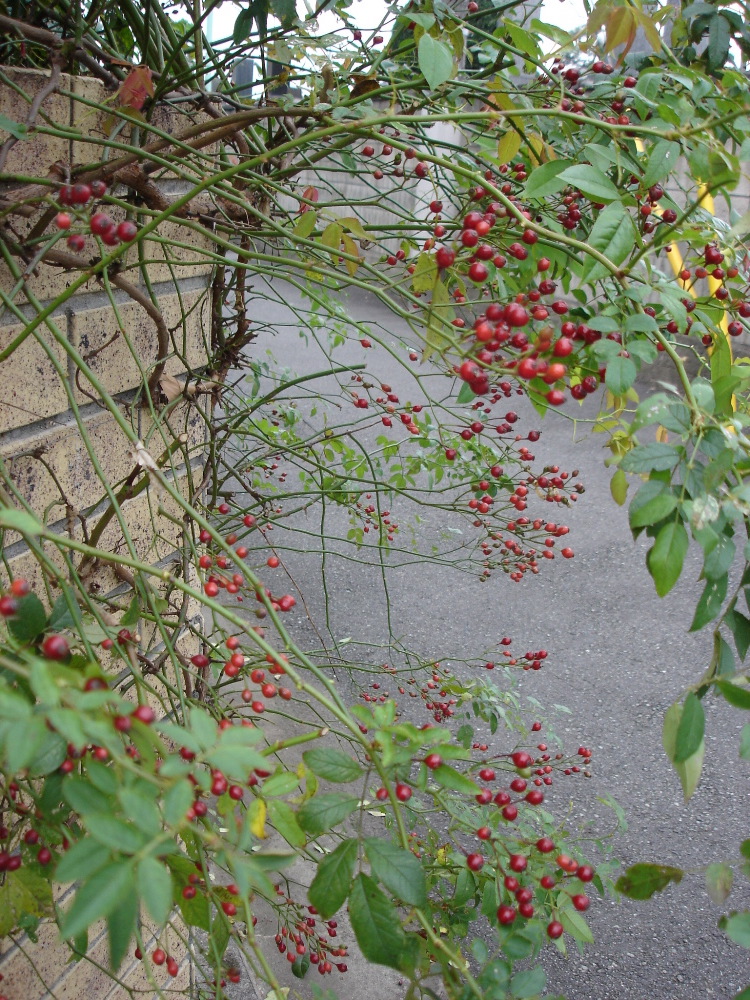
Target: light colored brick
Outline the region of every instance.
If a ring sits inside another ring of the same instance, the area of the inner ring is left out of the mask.
[[[40,429],[33,437],[24,439],[21,446],[24,454],[15,458],[20,446],[12,443],[0,445],[0,453],[6,460],[16,487],[40,518],[51,505],[57,503],[46,518],[50,523],[65,518],[65,508],[60,504],[62,490],[68,502],[77,510],[82,510],[106,494],[99,480],[91,458],[81,443],[78,427],[74,424],[64,428]],[[134,467],[134,462],[128,451],[127,440],[109,412],[99,410],[86,420],[86,427],[94,452],[108,482],[113,485],[127,476]],[[28,454],[38,450],[51,473],[39,459]]]
[[[5,390],[0,401],[0,433],[62,413],[68,408],[68,398],[49,357],[34,335],[30,334],[23,343],[3,364]],[[11,326],[0,326],[0,350],[6,349],[24,329],[23,325],[15,324]],[[44,326],[39,326],[40,337],[51,346],[52,353],[65,370],[66,361],[63,349],[54,341],[51,334]],[[62,330],[66,326],[63,319]]]
[[[70,154],[70,142],[65,138],[32,133],[29,139],[17,142],[10,151],[5,166],[5,171],[32,177],[45,177],[53,163],[59,161],[68,162]],[[3,72],[12,85],[0,83],[0,113],[17,122],[22,122],[26,120],[31,102],[48,82],[51,73],[31,69],[3,67]],[[59,123],[67,127],[71,120],[70,99],[59,93],[54,93],[45,98],[36,123],[40,126],[52,123]],[[60,90],[70,90],[72,78],[67,74],[61,74]],[[0,129],[0,144],[8,137],[8,133]],[[16,88],[20,89],[26,97],[22,96]]]
[[[115,394],[138,386],[142,381],[141,369],[148,375],[157,359],[158,341],[155,322],[137,302],[130,300],[117,306],[124,333],[119,330],[111,304],[76,313],[73,325],[74,344],[84,357],[95,354],[86,362],[109,393]],[[182,295],[182,302],[175,293],[160,297],[158,304],[165,323],[170,332],[170,354],[166,369],[170,374],[177,374],[184,370],[183,358],[190,367],[200,368],[205,362],[202,327],[208,320],[208,301],[204,292],[199,290]],[[93,386],[82,376],[79,381],[90,394],[96,395]],[[77,396],[81,403],[88,398],[77,388]],[[183,322],[182,312],[194,311]]]

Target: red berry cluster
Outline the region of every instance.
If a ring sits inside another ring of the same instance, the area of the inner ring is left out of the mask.
[[[125,220],[117,224],[104,212],[96,211],[85,217],[84,209],[91,204],[92,199],[101,199],[107,193],[107,186],[103,181],[95,180],[90,183],[80,183],[63,186],[58,193],[58,204],[74,209],[74,215],[64,210],[59,212],[54,220],[58,230],[69,231],[75,220],[82,223],[91,234],[99,238],[107,246],[114,247],[123,242],[130,242],[137,236],[138,228],[134,222]],[[68,248],[77,253],[82,252],[86,245],[85,232],[76,232],[69,235],[66,240]]]

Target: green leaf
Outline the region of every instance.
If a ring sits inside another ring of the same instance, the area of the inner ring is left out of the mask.
[[[671,521],[661,528],[652,547],[647,556],[647,563],[649,571],[654,581],[656,590],[659,596],[663,597],[673,588],[681,573],[689,542],[688,536],[685,528],[681,521]]]
[[[194,795],[192,786],[188,780],[184,779],[177,782],[168,789],[163,798],[162,807],[165,821],[171,826],[179,825],[184,818],[193,801]]]
[[[476,397],[469,383],[467,382],[463,382],[456,398],[456,403],[460,405],[472,402]]]
[[[518,973],[511,979],[510,986],[512,996],[516,998],[527,998],[535,996],[541,993],[544,989],[547,981],[546,974],[541,965],[532,969],[523,971]]]
[[[31,593],[17,601],[17,614],[8,620],[8,629],[17,641],[23,643],[31,642],[43,633],[47,625],[47,616],[43,604],[35,594]]]
[[[264,780],[263,787],[263,797],[267,798],[287,795],[294,791],[298,788],[300,781],[299,777],[292,772],[282,771]]]
[[[2,507],[0,510],[0,529],[7,529],[16,531],[33,537],[43,534],[44,530],[43,526],[30,514],[24,511],[14,508]]]
[[[362,953],[367,960],[376,964],[385,965],[396,969],[400,968],[399,957],[405,943],[405,936],[396,908],[370,877],[364,874],[360,874],[355,878],[349,901],[349,910],[352,927],[358,944]]]
[[[428,292],[432,291],[436,283],[438,276],[438,269],[436,260],[434,254],[423,252],[417,259],[411,281],[412,283],[412,289],[416,292]]]
[[[108,915],[107,920],[109,951],[109,965],[111,971],[116,972],[120,967],[129,949],[130,942],[135,930],[138,913],[138,900],[135,894],[128,894],[122,900],[118,906]]]
[[[256,768],[263,768],[267,766],[267,759],[252,747],[238,746],[219,746],[205,753],[205,760],[213,767],[222,771],[227,778],[243,781],[247,779],[247,774]]]
[[[75,628],[77,623],[70,611],[65,593],[62,593],[56,600],[52,608],[48,623],[49,630],[56,632],[65,629]],[[70,595],[71,602],[75,605],[75,599]]]
[[[606,174],[595,167],[587,164],[575,164],[566,168],[559,176],[566,184],[576,188],[595,202],[602,202],[606,203],[618,200],[620,196],[618,190]]]
[[[736,707],[746,710],[750,710],[750,687],[736,684],[729,681],[717,681],[715,685],[728,703]]]
[[[705,743],[702,741],[691,758],[679,763],[675,762],[677,734],[682,716],[683,706],[677,701],[665,713],[662,738],[665,751],[673,765],[682,785],[685,802],[690,799],[696,788],[700,777],[705,749]]]
[[[433,38],[429,33],[424,33],[418,43],[418,66],[429,86],[432,90],[436,89],[448,80],[453,75],[454,63],[453,53],[450,47],[443,42]]]
[[[589,926],[582,914],[570,907],[565,906],[560,912],[560,921],[567,932],[576,940],[588,943],[594,943],[594,938]]]
[[[31,917],[40,918],[52,915],[52,890],[49,881],[29,867],[23,867],[13,872],[5,872],[4,881],[0,886],[0,939],[20,928],[25,918]]]
[[[613,394],[619,396],[624,395],[634,383],[637,375],[637,367],[631,358],[617,356],[612,359],[607,366],[605,379],[607,387]]]
[[[734,914],[727,919],[726,924],[724,928],[731,940],[745,948],[750,948],[750,912],[745,911],[743,912]]]
[[[147,842],[146,834],[139,829],[108,813],[86,813],[84,821],[89,832],[96,840],[112,849],[122,851],[123,853],[134,854],[141,850]]]
[[[281,22],[282,28],[286,29],[290,27],[296,18],[296,0],[270,0],[270,12]]]
[[[7,132],[18,140],[25,140],[29,138],[29,130],[26,124],[17,122],[9,118],[5,114],[0,114],[0,130]]]
[[[385,839],[375,838],[366,838],[364,842],[367,855],[374,876],[398,898],[411,905],[421,907],[427,903],[427,890],[424,872],[418,859],[408,850],[398,846]]]
[[[48,731],[41,742],[28,765],[29,777],[36,778],[46,776],[56,771],[65,759],[67,755],[67,741],[58,733]]]
[[[690,692],[686,697],[677,729],[673,759],[674,763],[682,763],[694,755],[703,740],[705,729],[705,716],[701,701],[694,692]]]
[[[239,44],[251,34],[254,17],[252,6],[251,7],[240,11],[235,22],[233,32],[233,40],[235,44]]]
[[[63,940],[73,938],[90,927],[95,921],[107,916],[113,911],[132,890],[134,873],[132,861],[117,860],[109,864],[92,875],[78,890],[71,906],[62,916],[60,923],[60,933]]]
[[[468,795],[475,795],[480,791],[479,787],[476,783],[454,768],[446,764],[441,764],[439,767],[431,771],[431,776],[440,786]]]
[[[722,905],[730,894],[733,882],[733,870],[727,863],[711,863],[706,870],[706,884],[708,893],[713,902],[718,906]]]
[[[678,143],[666,140],[660,140],[654,146],[649,157],[648,163],[642,181],[643,187],[649,187],[661,180],[669,175],[681,154],[681,149]]]
[[[677,507],[677,499],[668,485],[657,480],[651,480],[643,484],[633,499],[629,511],[629,519],[631,528],[639,528],[655,524],[667,517]]]
[[[311,235],[315,228],[317,221],[317,217],[316,212],[308,208],[299,218],[295,224],[293,230],[294,235],[301,239],[306,239]]]
[[[359,805],[359,797],[340,793],[318,795],[304,804],[297,813],[297,819],[302,828],[314,838],[339,824],[351,814]]]
[[[742,760],[750,760],[750,723],[743,725],[741,733],[739,755]]]
[[[358,843],[356,839],[347,839],[338,845],[335,850],[319,863],[316,874],[308,891],[310,903],[317,908],[324,919],[329,919],[338,911],[348,897],[358,853]]]
[[[303,755],[304,763],[319,777],[332,782],[343,783],[354,781],[362,775],[362,769],[358,762],[344,752],[336,748],[319,748],[306,751]]]
[[[58,863],[55,872],[55,879],[61,883],[78,881],[94,873],[110,861],[112,852],[107,846],[98,843],[91,838],[85,837],[75,843],[63,854]]]
[[[615,201],[600,212],[597,217],[588,239],[588,244],[605,256],[614,264],[619,266],[625,261],[635,246],[636,235],[632,220],[627,210],[619,201]],[[587,256],[584,263],[580,280],[584,282],[595,282],[611,274],[606,265],[591,256]]]
[[[29,719],[24,718],[9,724],[5,734],[5,761],[7,770],[11,773],[16,773],[30,764],[45,742],[48,732],[43,720],[39,716]]]
[[[610,492],[613,499],[619,506],[623,506],[627,498],[628,486],[629,486],[627,478],[623,470],[618,466],[610,482]]]
[[[627,871],[615,882],[615,888],[629,898],[640,900],[649,899],[655,893],[662,890],[672,882],[679,883],[684,873],[681,869],[669,866],[647,863],[639,863],[627,869]]]
[[[303,847],[306,842],[306,837],[299,825],[295,814],[291,807],[285,802],[277,800],[270,800],[267,804],[268,820],[277,832],[293,847]]]
[[[166,922],[173,905],[173,888],[172,877],[166,865],[147,855],[138,864],[136,871],[136,885],[139,894],[157,925],[161,926]]]
[[[669,471],[680,461],[680,452],[674,447],[664,442],[652,442],[646,445],[638,445],[626,454],[621,463],[621,467],[626,471],[634,473],[648,473],[654,471]]]
[[[698,631],[719,615],[726,595],[728,584],[728,576],[725,574],[717,579],[708,579],[697,604],[693,620],[690,627],[690,631]]]
[[[732,37],[731,27],[728,20],[719,13],[715,13],[709,20],[707,59],[708,70],[716,70],[721,68],[725,63],[728,57],[730,44]]]
[[[567,181],[559,179],[559,175],[568,167],[572,165],[572,161],[563,159],[556,159],[540,165],[532,170],[527,179],[525,189],[525,198],[543,200],[549,195],[562,191],[567,185]]]

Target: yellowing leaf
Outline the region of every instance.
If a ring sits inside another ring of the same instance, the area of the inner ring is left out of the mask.
[[[344,217],[339,220],[340,225],[342,226],[359,239],[368,241],[370,239],[359,220],[354,217]]]
[[[266,836],[265,828],[267,813],[266,803],[261,799],[255,799],[248,808],[249,818],[249,827],[254,836],[259,839],[264,839]]]
[[[355,261],[344,257],[345,266],[350,276],[355,275],[359,267],[360,259],[357,246],[349,235],[343,234],[341,238],[343,243],[343,247],[347,254],[357,258]]]
[[[503,163],[510,162],[520,149],[522,139],[520,134],[513,129],[509,129],[498,142],[498,159]]]
[[[607,19],[606,32],[605,51],[610,52],[621,45],[625,46],[619,57],[620,62],[630,49],[636,37],[637,25],[632,8],[623,6],[616,8]]]

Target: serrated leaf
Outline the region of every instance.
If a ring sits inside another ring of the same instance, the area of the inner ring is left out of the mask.
[[[138,900],[134,893],[124,897],[119,904],[107,917],[107,923],[109,954],[109,967],[112,972],[118,971],[128,951],[132,937],[135,931],[138,914]]]
[[[352,882],[358,851],[358,842],[354,839],[348,839],[340,843],[333,852],[320,861],[317,871],[308,891],[308,896],[312,905],[316,907],[324,919],[329,919],[336,913],[347,899]]]
[[[666,140],[659,140],[654,146],[650,154],[647,166],[642,181],[643,188],[650,187],[670,174],[681,154],[681,149],[679,143]]]
[[[680,461],[680,452],[674,447],[664,442],[655,441],[645,445],[639,445],[629,451],[624,457],[620,466],[626,471],[636,473],[648,473],[654,471],[669,471]]]
[[[730,894],[733,882],[733,872],[731,867],[725,863],[713,863],[708,866],[706,870],[706,885],[708,893],[713,902],[718,906],[722,905]]]
[[[427,890],[424,872],[419,861],[411,852],[384,839],[374,838],[365,838],[364,844],[373,875],[397,897],[404,902],[417,907],[425,906],[427,900]]]
[[[60,933],[62,938],[67,940],[86,930],[96,921],[110,914],[132,890],[134,871],[132,861],[117,860],[100,869],[84,882],[76,893],[73,903],[63,915],[60,924]]]
[[[15,871],[5,873],[3,882],[0,886],[0,939],[19,929],[25,917],[41,918],[52,915],[52,890],[49,881],[28,867],[22,867]]]
[[[75,843],[63,854],[58,863],[55,872],[55,877],[58,882],[63,883],[79,881],[85,877],[91,875],[105,865],[111,858],[112,852],[109,847],[99,843],[89,837],[85,837]]]
[[[638,528],[655,524],[667,517],[677,507],[677,499],[668,485],[657,480],[652,480],[643,484],[634,498],[629,509],[629,519],[631,528]]]
[[[525,187],[525,197],[529,199],[542,200],[548,196],[562,191],[568,184],[565,180],[560,179],[560,174],[573,164],[571,160],[563,159],[556,159],[542,164],[534,168],[529,175]]]
[[[540,965],[532,969],[525,970],[514,975],[510,982],[510,988],[512,996],[521,1000],[536,996],[544,990],[547,980],[546,974],[544,970]]]
[[[617,189],[607,175],[597,168],[589,164],[574,164],[565,169],[559,176],[565,183],[579,190],[594,202],[612,202],[618,200],[620,195]]]
[[[599,213],[587,241],[589,245],[609,259],[613,264],[620,266],[627,258],[635,246],[636,235],[632,220],[627,210],[620,202],[616,201],[609,205]],[[581,282],[592,282],[597,281],[611,273],[606,265],[591,256],[587,256],[581,274]]]
[[[396,908],[370,877],[364,874],[360,874],[355,878],[349,901],[349,910],[352,927],[360,949],[367,960],[374,963],[400,969],[400,954],[405,944],[405,936]]]
[[[272,800],[267,803],[268,811],[268,820],[275,830],[293,847],[303,847],[306,842],[306,837],[298,823],[294,812],[290,806],[285,802],[277,800]]]
[[[593,934],[587,922],[581,913],[574,909],[566,906],[559,911],[559,919],[566,931],[576,940],[587,943],[593,943],[594,939]]]
[[[357,780],[363,773],[359,763],[343,751],[337,748],[319,748],[306,751],[303,755],[303,759],[308,768],[319,777],[332,782],[345,783]]]
[[[173,888],[172,877],[168,869],[163,862],[159,862],[155,858],[147,856],[141,859],[136,870],[136,883],[138,891],[154,921],[160,926],[165,923],[173,905]]]
[[[431,776],[440,786],[468,795],[475,795],[480,791],[479,786],[473,781],[454,768],[446,764],[441,764],[439,767],[431,771]]]
[[[706,584],[697,604],[693,620],[690,627],[690,631],[698,631],[719,615],[727,592],[728,582],[728,576],[725,574],[719,578],[707,580]]]
[[[658,596],[663,597],[673,588],[680,576],[689,542],[688,536],[685,528],[681,521],[671,521],[663,526],[659,531],[654,544],[647,556],[647,565],[654,582]]]
[[[632,359],[616,355],[607,365],[605,382],[608,389],[616,396],[623,396],[634,383],[637,376],[637,368]]]
[[[432,37],[429,33],[425,33],[419,40],[417,48],[419,68],[428,84],[431,90],[435,90],[444,83],[452,76],[454,67],[454,56],[451,48],[443,42]]]
[[[37,748],[28,766],[29,777],[36,778],[42,777],[50,774],[58,769],[67,756],[67,741],[59,733],[48,731]]]
[[[297,819],[302,828],[314,838],[336,826],[349,816],[359,805],[359,797],[338,793],[318,795],[304,804],[297,813]]]
[[[679,883],[685,873],[680,868],[648,863],[639,863],[627,869],[627,871],[615,882],[615,887],[618,891],[632,899],[644,900],[650,898],[655,893],[664,889],[672,882]]]

